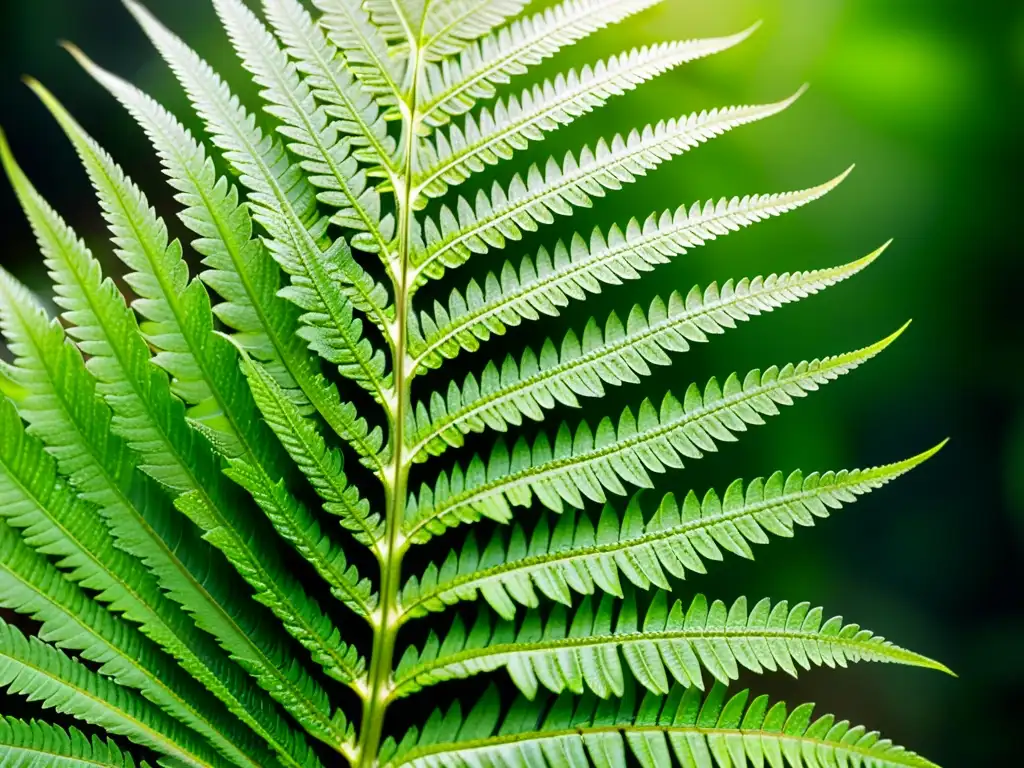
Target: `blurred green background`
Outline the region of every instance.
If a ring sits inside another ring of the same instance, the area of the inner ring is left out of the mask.
[[[811,90],[783,116],[733,133],[664,167],[657,174],[606,200],[575,222],[585,232],[594,221],[620,221],[702,198],[788,190],[821,183],[856,161],[855,173],[826,200],[694,251],[644,280],[595,298],[575,318],[648,302],[652,294],[728,278],[833,265],[864,255],[892,236],[896,242],[869,271],[821,296],[775,313],[686,356],[653,386],[681,390],[689,380],[844,351],[873,342],[913,317],[911,330],[885,355],[689,472],[682,482],[699,490],[778,469],[837,469],[894,461],[952,436],[952,443],[925,467],[813,529],[760,550],[754,564],[728,558],[698,588],[726,600],[739,594],[810,600],[952,666],[959,680],[913,670],[862,665],[847,671],[815,670],[794,683],[775,680],[766,685],[867,724],[946,766],[1010,765],[1024,708],[1024,430],[1019,213],[1024,59],[1024,4],[938,0],[668,0],[662,6],[601,34],[544,70],[548,73],[641,43],[735,32],[760,18],[764,27],[741,47],[670,73],[536,148],[537,158],[634,125],[726,103],[776,100],[809,81]],[[100,238],[97,208],[66,142],[18,78],[28,72],[52,88],[166,210],[171,200],[143,138],[128,118],[55,45],[65,37],[183,113],[184,99],[116,0],[7,0],[0,11],[2,123],[31,177],[81,232]],[[221,68],[241,91],[251,97],[206,0],[150,0],[149,6]],[[45,289],[33,243],[8,191],[0,191],[4,241],[0,262],[34,286]]]

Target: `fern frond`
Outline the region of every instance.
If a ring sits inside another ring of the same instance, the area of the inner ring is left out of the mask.
[[[46,557],[30,548],[6,522],[0,522],[0,607],[30,616],[39,626],[37,637],[56,646],[78,652],[83,659],[98,665],[101,673],[121,686],[137,690],[170,717],[201,734],[230,762],[243,768],[258,768],[267,754],[256,748],[249,733],[240,729],[195,680],[185,675],[149,641],[88,596],[77,586],[68,581]],[[23,497],[20,503],[31,502],[31,498]]]
[[[678,600],[669,608],[665,592],[658,591],[641,622],[635,600],[624,600],[616,614],[614,597],[606,596],[597,604],[584,599],[573,616],[558,605],[543,620],[538,611],[528,611],[520,625],[505,620],[493,625],[484,610],[469,631],[458,617],[442,639],[432,632],[421,651],[409,647],[396,670],[392,696],[401,697],[438,683],[505,668],[520,691],[532,700],[541,686],[554,693],[591,691],[601,698],[623,697],[627,680],[622,663],[622,657],[635,680],[652,693],[669,694],[673,682],[705,690],[703,669],[723,684],[738,679],[741,667],[758,674],[781,669],[796,677],[798,667],[808,670],[812,665],[841,666],[860,661],[906,664],[948,671],[943,665],[897,646],[855,624],[844,624],[840,616],[823,621],[823,609],[762,599],[748,610],[746,598],[740,597],[731,606],[696,595],[687,609]]]
[[[558,5],[510,23],[469,46],[458,57],[427,65],[423,73],[423,83],[417,94],[418,103],[417,118],[425,128],[435,128],[468,111],[480,100],[490,98],[495,94],[497,85],[503,84],[566,47],[601,29],[655,5],[660,0],[565,0]]]
[[[584,300],[588,294],[599,293],[603,284],[618,285],[627,280],[634,280],[675,257],[718,237],[793,210],[824,196],[845,179],[849,171],[822,185],[793,192],[709,201],[651,216],[642,223],[632,219],[624,231],[614,225],[606,236],[596,229],[588,242],[576,234],[568,246],[560,241],[551,254],[542,248],[535,259],[524,258],[518,271],[507,261],[499,273],[489,273],[482,286],[471,280],[464,292],[453,291],[447,308],[435,301],[433,314],[422,312],[412,330],[416,367],[437,368],[463,350],[474,351],[493,335],[504,335],[509,327],[545,316],[555,316],[572,300]]]
[[[681,64],[723,51],[745,40],[753,29],[728,37],[665,43],[634,49],[580,70],[572,70],[523,91],[518,98],[514,95],[499,101],[491,108],[483,108],[477,117],[468,114],[462,127],[454,125],[446,132],[437,130],[432,138],[423,140],[417,153],[418,171],[414,176],[417,196],[438,197],[487,167],[508,159],[517,151],[525,149],[530,142],[543,140],[547,134],[602,106],[612,97],[624,94],[645,82]]]
[[[343,460],[340,452],[329,448],[308,419],[304,418],[269,372],[256,361],[246,361],[245,368],[254,395],[264,417],[297,465],[320,495],[325,511],[340,517],[345,528],[352,532],[359,542],[372,547],[384,534],[383,520],[378,513],[370,511],[370,505],[360,494],[357,488],[349,483],[343,471]],[[367,609],[372,610],[374,601],[367,601]]]
[[[214,0],[214,5],[244,66],[262,89],[260,95],[266,105],[263,110],[285,124],[278,130],[289,140],[288,147],[298,158],[305,182],[320,190],[316,199],[337,211],[330,220],[345,229],[361,233],[353,239],[353,244],[363,250],[378,253],[386,266],[390,266],[389,242],[394,235],[394,217],[390,214],[382,215],[380,193],[369,183],[365,169],[361,169],[351,151],[351,141],[344,137],[323,106],[318,106],[311,89],[272,35],[241,0]],[[353,289],[345,291],[356,306],[369,314],[379,328],[386,329],[393,320],[394,313],[386,290],[378,284],[352,259],[341,261],[341,274],[351,282]]]
[[[161,712],[133,692],[111,680],[106,679],[57,649],[33,637],[27,638],[17,629],[0,620],[0,687],[9,693],[104,729],[195,768],[217,768],[224,765],[202,742],[185,727]]]
[[[420,30],[430,0],[364,0],[364,5],[373,23],[379,30],[381,35],[390,43],[389,54],[399,62],[407,63],[411,49],[418,44]]]
[[[140,626],[141,631],[171,655],[233,712],[282,753],[282,763],[291,766],[314,765],[306,748],[277,715],[265,709],[249,680],[204,634],[198,633],[170,598],[201,616],[199,626],[217,626],[216,636],[248,638],[243,632],[219,629],[252,620],[236,608],[241,618],[221,622],[214,618],[225,611],[199,585],[194,564],[190,571],[166,543],[171,540],[198,556],[210,557],[198,538],[181,532],[177,517],[162,500],[160,491],[141,492],[142,476],[134,473],[134,462],[116,436],[106,433],[110,417],[105,405],[94,399],[94,386],[76,349],[65,342],[59,324],[48,324],[39,310],[20,317],[12,309],[29,307],[25,294],[0,301],[0,319],[18,363],[11,369],[29,393],[19,404],[32,432],[43,438],[83,498],[96,502],[115,536],[109,533],[93,509],[57,478],[56,468],[40,443],[27,436],[13,406],[0,401],[0,513],[38,552],[57,557],[68,578],[95,594],[96,599]],[[230,589],[234,582],[213,563],[203,563],[202,576]],[[141,563],[147,563],[170,593],[168,599]],[[166,532],[160,537],[148,521],[155,519]],[[136,561],[114,543],[141,557]],[[265,639],[267,632],[260,630],[254,639]],[[10,293],[3,278],[0,293]]]
[[[218,175],[204,149],[174,117],[150,97],[93,63],[78,48],[67,46],[79,63],[126,107],[143,127],[158,153],[171,185],[178,191],[176,198],[185,208],[180,219],[200,237],[191,244],[205,259],[200,278],[225,300],[212,309],[219,319],[237,332],[231,340],[264,363],[303,411],[313,407],[332,429],[362,457],[373,463],[380,451],[382,439],[379,427],[371,431],[352,404],[341,402],[336,387],[325,380],[298,333],[298,309],[277,296],[281,281],[279,267],[252,233],[252,224],[246,205],[239,203],[237,191]]]
[[[539,604],[538,592],[561,604],[572,605],[573,593],[588,595],[598,590],[622,598],[624,594],[620,573],[635,587],[671,590],[668,575],[684,579],[687,573],[704,574],[706,560],[722,560],[723,550],[747,558],[754,557],[749,543],[767,544],[767,533],[792,538],[796,526],[807,526],[917,467],[941,449],[942,444],[907,460],[873,468],[820,473],[776,472],[766,480],[734,481],[721,497],[711,489],[700,500],[692,490],[680,505],[672,493],[664,497],[653,517],[645,521],[639,498],[635,495],[623,514],[606,504],[596,524],[586,515],[562,514],[552,531],[544,515],[530,535],[517,523],[510,532],[497,531],[482,552],[472,534],[459,554],[452,552],[441,567],[431,565],[419,579],[413,578],[404,587],[401,600],[405,621],[481,595],[499,615],[510,621],[515,615],[517,604],[535,609]]]
[[[297,166],[289,166],[283,146],[263,135],[253,120],[215,72],[187,46],[132,0],[125,1],[161,55],[167,60],[229,163],[240,173],[242,183],[250,190],[249,200],[255,219],[271,233],[267,245],[282,268],[291,276],[291,285],[279,292],[302,309],[300,334],[314,351],[338,366],[341,373],[359,383],[379,401],[386,402],[391,383],[383,353],[362,336],[362,321],[354,316],[352,301],[340,288],[349,282],[344,276],[347,264],[355,263],[344,239],[337,239],[323,251],[319,243],[327,227],[327,218],[316,218],[314,190]],[[307,229],[306,220],[314,222]]]
[[[413,728],[399,744],[390,743],[382,757],[383,768],[441,768],[462,760],[481,765],[547,765],[610,768],[627,765],[631,758],[644,768],[699,767],[703,768],[792,767],[835,765],[877,768],[939,768],[933,763],[860,726],[826,715],[813,720],[813,704],[804,704],[788,712],[782,701],[770,707],[768,697],[761,695],[748,704],[748,691],[743,691],[726,700],[726,689],[718,684],[706,696],[696,688],[674,687],[667,698],[648,693],[638,705],[633,694],[622,700],[575,699],[565,694],[544,708],[520,698],[503,716],[496,691],[491,688],[465,718],[456,703],[445,716],[437,710],[420,732]]]
[[[714,282],[703,292],[695,286],[686,296],[674,291],[666,301],[656,298],[647,312],[635,305],[624,324],[613,312],[602,330],[591,318],[581,337],[570,331],[558,347],[548,338],[538,354],[528,349],[519,363],[508,355],[500,368],[489,362],[479,377],[469,374],[461,388],[452,381],[446,395],[436,392],[416,409],[416,424],[411,455],[424,461],[424,454],[439,455],[450,446],[462,446],[465,434],[490,428],[505,432],[510,425],[522,425],[523,417],[542,421],[545,411],[561,404],[578,407],[580,397],[602,397],[606,386],[640,382],[640,377],[650,375],[652,365],[671,365],[670,352],[686,352],[692,343],[708,342],[708,334],[720,334],[746,320],[818,292],[848,278],[867,267],[886,246],[859,260],[836,268],[725,282],[721,289]]]
[[[166,375],[153,365],[136,320],[112,282],[105,280],[93,255],[20,174],[15,176],[17,191],[36,234],[57,292],[57,299],[83,352],[89,356],[88,369],[99,380],[98,389],[114,412],[110,427],[143,459],[137,467],[179,494],[174,505],[206,533],[206,540],[226,554],[246,580],[280,610],[291,612],[294,600],[304,605],[306,596],[297,586],[293,576],[284,571],[279,557],[245,506],[245,502],[221,473],[219,461],[208,442],[187,424],[183,405],[172,396]],[[327,695],[319,685],[278,642],[271,642],[268,647],[240,660],[276,698],[320,738],[339,745],[347,740],[348,725],[331,719]],[[274,663],[263,654],[280,655]]]
[[[397,111],[404,103],[401,83],[403,75],[401,62],[391,57],[387,42],[381,30],[374,26],[361,0],[313,0],[314,5],[322,12],[320,21],[333,45],[338,48],[347,66],[355,75],[380,106],[390,108],[389,112]]]
[[[433,62],[459,53],[471,43],[489,33],[497,26],[520,13],[530,0],[434,0],[428,5],[422,28],[420,41],[421,55],[425,61]]]
[[[531,167],[525,180],[516,174],[506,190],[496,183],[489,195],[481,190],[474,205],[460,197],[455,212],[443,206],[436,222],[429,218],[413,232],[413,262],[418,280],[442,277],[446,269],[460,266],[473,255],[504,247],[508,240],[520,240],[524,231],[536,231],[540,225],[552,224],[556,215],[569,216],[575,208],[591,206],[593,198],[621,188],[666,161],[730,130],[780,113],[798,98],[799,93],[775,104],[714,109],[647,126],[641,131],[633,131],[626,138],[616,135],[609,143],[600,140],[593,151],[586,147],[577,157],[569,153],[561,164],[550,158],[543,172],[535,165]]]
[[[338,50],[329,41],[305,8],[296,0],[262,0],[267,18],[291,57],[296,60],[296,68],[306,76],[306,82],[316,98],[325,105],[327,114],[333,118],[332,126],[349,137],[356,148],[352,154],[355,158],[372,166],[369,175],[375,175],[377,166],[382,167],[385,174],[396,173],[397,142],[387,134],[387,126],[380,108],[380,104],[341,61]]]
[[[652,486],[650,474],[683,467],[682,457],[699,460],[706,452],[717,450],[717,443],[737,440],[735,434],[764,423],[764,417],[779,414],[779,405],[788,405],[876,356],[901,334],[902,330],[871,346],[837,356],[749,372],[742,381],[733,373],[721,387],[715,378],[702,391],[692,383],[681,401],[668,393],[659,409],[646,399],[635,415],[628,407],[615,425],[609,417],[601,421],[595,433],[584,421],[574,433],[563,423],[552,445],[543,433],[531,446],[522,437],[510,451],[500,442],[486,463],[476,455],[465,472],[458,466],[449,474],[442,473],[433,488],[424,484],[418,497],[410,498],[404,532],[411,541],[421,544],[447,528],[483,517],[506,523],[512,518],[512,507],[530,505],[535,495],[546,508],[559,512],[566,506],[582,509],[585,499],[604,503],[607,491],[621,496],[627,493],[624,483],[643,488]]]
[[[166,224],[157,215],[142,192],[104,150],[81,127],[49,92],[36,83],[33,88],[69,138],[79,156],[96,191],[115,244],[116,254],[130,270],[125,279],[139,297],[131,305],[142,317],[141,329],[150,346],[158,350],[153,361],[172,375],[172,391],[184,402],[193,406],[190,417],[217,433],[217,441],[227,447],[230,455],[241,454],[241,436],[230,414],[231,409],[241,409],[243,421],[254,409],[237,377],[231,377],[237,366],[228,346],[226,350],[221,339],[213,339],[213,318],[209,298],[201,284],[190,279],[179,241],[170,242]],[[235,378],[218,389],[216,381]]]
[[[136,763],[130,754],[126,753],[112,740],[94,736],[90,738],[74,727],[68,730],[36,720],[25,722],[12,717],[0,718],[0,763],[7,768],[118,768],[136,768]],[[143,762],[139,768],[147,768]]]
[[[236,348],[215,332],[206,289],[197,280],[187,284],[187,270],[178,244],[166,247],[166,228],[147,205],[145,197],[49,94],[39,86],[34,87],[74,143],[98,191],[122,258],[130,268],[149,269],[127,276],[142,298],[134,303],[157,327],[149,336],[150,343],[160,351],[153,360],[160,365],[165,354],[175,361],[163,365],[174,372],[186,371],[203,388],[205,398],[216,402],[216,418],[227,426],[231,441],[216,440],[219,448],[229,459],[229,476],[249,491],[267,514],[275,529],[319,568],[345,558],[321,533],[313,515],[289,496],[276,473],[275,445],[257,415],[257,408],[238,365]],[[336,627],[278,559],[276,563],[268,546],[259,547],[244,540],[245,533],[235,533],[218,546],[238,570],[258,591],[256,597],[267,604],[332,677],[351,683],[362,673],[363,663],[356,650],[343,642]],[[257,535],[259,529],[248,525],[240,530]]]

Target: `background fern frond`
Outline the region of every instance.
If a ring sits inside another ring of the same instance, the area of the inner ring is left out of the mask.
[[[325,380],[298,334],[298,308],[276,296],[281,284],[280,270],[261,243],[252,236],[252,223],[247,210],[223,177],[218,177],[203,147],[191,135],[171,114],[142,92],[91,62],[82,52],[72,46],[70,50],[87,71],[118,98],[141,124],[160,156],[170,183],[178,192],[177,199],[186,208],[181,214],[182,221],[200,237],[191,246],[206,258],[200,278],[225,300],[213,308],[217,318],[236,331],[231,340],[264,363],[303,411],[313,408],[338,435],[351,444],[360,456],[372,461],[380,451],[380,428],[372,430],[356,413],[353,405],[341,401],[336,387]]]
[[[147,35],[171,66],[229,163],[240,173],[241,182],[249,188],[254,218],[270,232],[268,247],[285,272],[291,275],[291,284],[280,292],[304,311],[300,334],[312,348],[383,402],[391,385],[383,353],[363,337],[362,321],[355,316],[352,302],[341,286],[352,282],[343,276],[348,264],[354,264],[351,252],[342,238],[328,245],[323,239],[328,219],[317,215],[314,189],[298,167],[287,164],[283,146],[266,138],[224,83],[205,62],[147,12],[133,3],[130,7]]]
[[[33,768],[44,765],[54,768],[135,768],[136,762],[112,740],[95,736],[89,738],[76,728],[65,729],[36,720],[28,722],[9,717],[0,719],[0,756],[7,768]],[[144,762],[140,768],[147,768]]]
[[[0,686],[10,694],[43,704],[45,708],[85,721],[170,757],[182,764],[196,768],[216,768],[225,764],[185,727],[159,711],[131,691],[99,675],[60,651],[32,637],[27,638],[16,628],[0,620]]]
[[[135,319],[111,281],[103,279],[98,263],[77,237],[21,177],[18,183],[21,199],[42,247],[61,304],[72,327],[70,331],[89,358],[88,368],[98,381],[98,389],[114,412],[110,427],[143,457],[139,468],[177,493],[174,505],[204,531],[214,547],[229,552],[243,576],[262,590],[278,579],[294,579],[282,571],[279,559],[262,538],[239,532],[252,531],[255,518],[243,513],[245,502],[220,472],[219,460],[204,436],[189,427],[182,404],[173,398],[166,375],[151,364],[149,353]],[[285,662],[286,653],[278,641],[266,646],[281,657],[276,663],[263,663],[263,650],[256,655],[259,680],[279,697],[285,707],[295,707],[302,713],[300,720],[320,723],[319,738],[343,742],[345,731],[337,732],[329,714],[326,694],[295,660]],[[260,557],[252,557],[250,545],[262,548]],[[293,587],[285,591],[300,600],[302,594]],[[278,598],[277,606],[283,610],[289,604]]]

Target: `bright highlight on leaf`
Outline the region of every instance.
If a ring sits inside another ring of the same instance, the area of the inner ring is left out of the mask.
[[[654,501],[639,493],[684,467],[695,487],[699,460],[884,351],[902,330],[862,349],[639,394],[617,414],[601,403],[610,387],[634,387],[695,345],[852,278],[877,260],[886,246],[849,263],[673,290],[569,329],[550,325],[570,303],[640,278],[700,245],[806,205],[835,189],[849,173],[803,190],[712,199],[558,239],[546,229],[703,143],[786,110],[796,99],[675,115],[623,135],[582,138],[580,150],[524,168],[516,155],[667,71],[742,43],[755,29],[708,39],[654,42],[530,83],[521,77],[586,37],[651,7],[657,0],[570,0],[536,11],[523,0],[315,0],[316,14],[299,0],[210,0],[259,98],[243,104],[220,75],[141,4],[124,0],[189,99],[201,136],[147,94],[66,43],[74,59],[124,108],[151,142],[190,240],[183,244],[116,158],[40,82],[27,81],[67,136],[92,184],[127,291],[120,291],[94,254],[29,181],[0,134],[0,161],[38,243],[59,318],[11,274],[0,272],[0,609],[0,690],[90,729],[0,717],[0,764],[14,768],[229,768],[376,768],[464,766],[609,767],[857,766],[923,768],[934,764],[860,727],[724,689],[742,675],[881,661],[949,672],[941,663],[804,602],[703,596],[687,580],[727,554],[747,558],[774,536],[790,537],[921,464],[940,449],[869,469],[784,473]],[[406,732],[386,714],[397,699],[502,669],[523,696],[512,703],[492,688],[467,713],[455,702]],[[457,613],[411,643],[402,627],[470,600],[478,603],[473,620]],[[490,343],[516,325],[547,321],[537,345],[516,350]],[[546,241],[526,255],[501,256],[528,232]],[[451,273],[473,259],[487,276],[459,283]],[[415,547],[433,563],[411,574],[402,561]],[[422,302],[419,289],[441,281],[443,301]],[[447,363],[465,352],[470,373],[456,377]],[[489,519],[486,535],[467,527]]]

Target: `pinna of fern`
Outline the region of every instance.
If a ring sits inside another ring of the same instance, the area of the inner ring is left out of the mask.
[[[752,30],[714,39],[654,43],[522,87],[537,64],[601,29],[647,9],[655,0],[568,0],[532,13],[521,0],[315,0],[316,14],[298,0],[263,0],[259,15],[241,0],[211,0],[243,68],[259,88],[259,104],[244,105],[221,76],[139,4],[125,3],[179,81],[204,131],[199,137],[150,96],[67,45],[79,64],[128,111],[152,144],[191,240],[182,244],[125,171],[40,82],[28,82],[68,137],[95,191],[128,290],[121,293],[94,253],[37,191],[1,138],[3,167],[37,240],[60,317],[8,273],[0,270],[0,327],[9,353],[0,368],[0,605],[19,625],[0,619],[0,684],[8,697],[78,721],[95,736],[38,720],[0,719],[0,756],[4,765],[224,767],[517,766],[933,766],[859,726],[725,689],[742,674],[875,661],[946,670],[942,665],[810,605],[767,598],[712,600],[683,588],[683,579],[731,553],[747,559],[773,536],[789,537],[921,464],[939,449],[868,470],[795,471],[650,503],[639,493],[883,352],[900,333],[851,352],[711,379],[609,414],[598,401],[608,388],[635,385],[699,343],[856,276],[885,249],[839,266],[711,283],[549,335],[538,346],[476,363],[509,328],[560,315],[564,307],[656,269],[711,240],[806,205],[832,191],[846,176],[795,191],[722,198],[616,223],[498,261],[502,250],[719,135],[783,112],[795,99],[674,116],[523,170],[511,162],[523,150],[666,71],[739,44]],[[384,716],[395,700],[502,668],[522,695],[516,701],[492,688],[465,712],[458,702],[400,735]],[[399,630],[471,600],[477,612],[439,618],[415,642]],[[473,372],[431,389],[460,354]],[[485,276],[446,286],[470,259],[482,262]],[[414,549],[432,564],[410,573],[402,561]],[[447,302],[415,299],[427,284]],[[193,276],[185,256],[190,247],[202,264]]]

